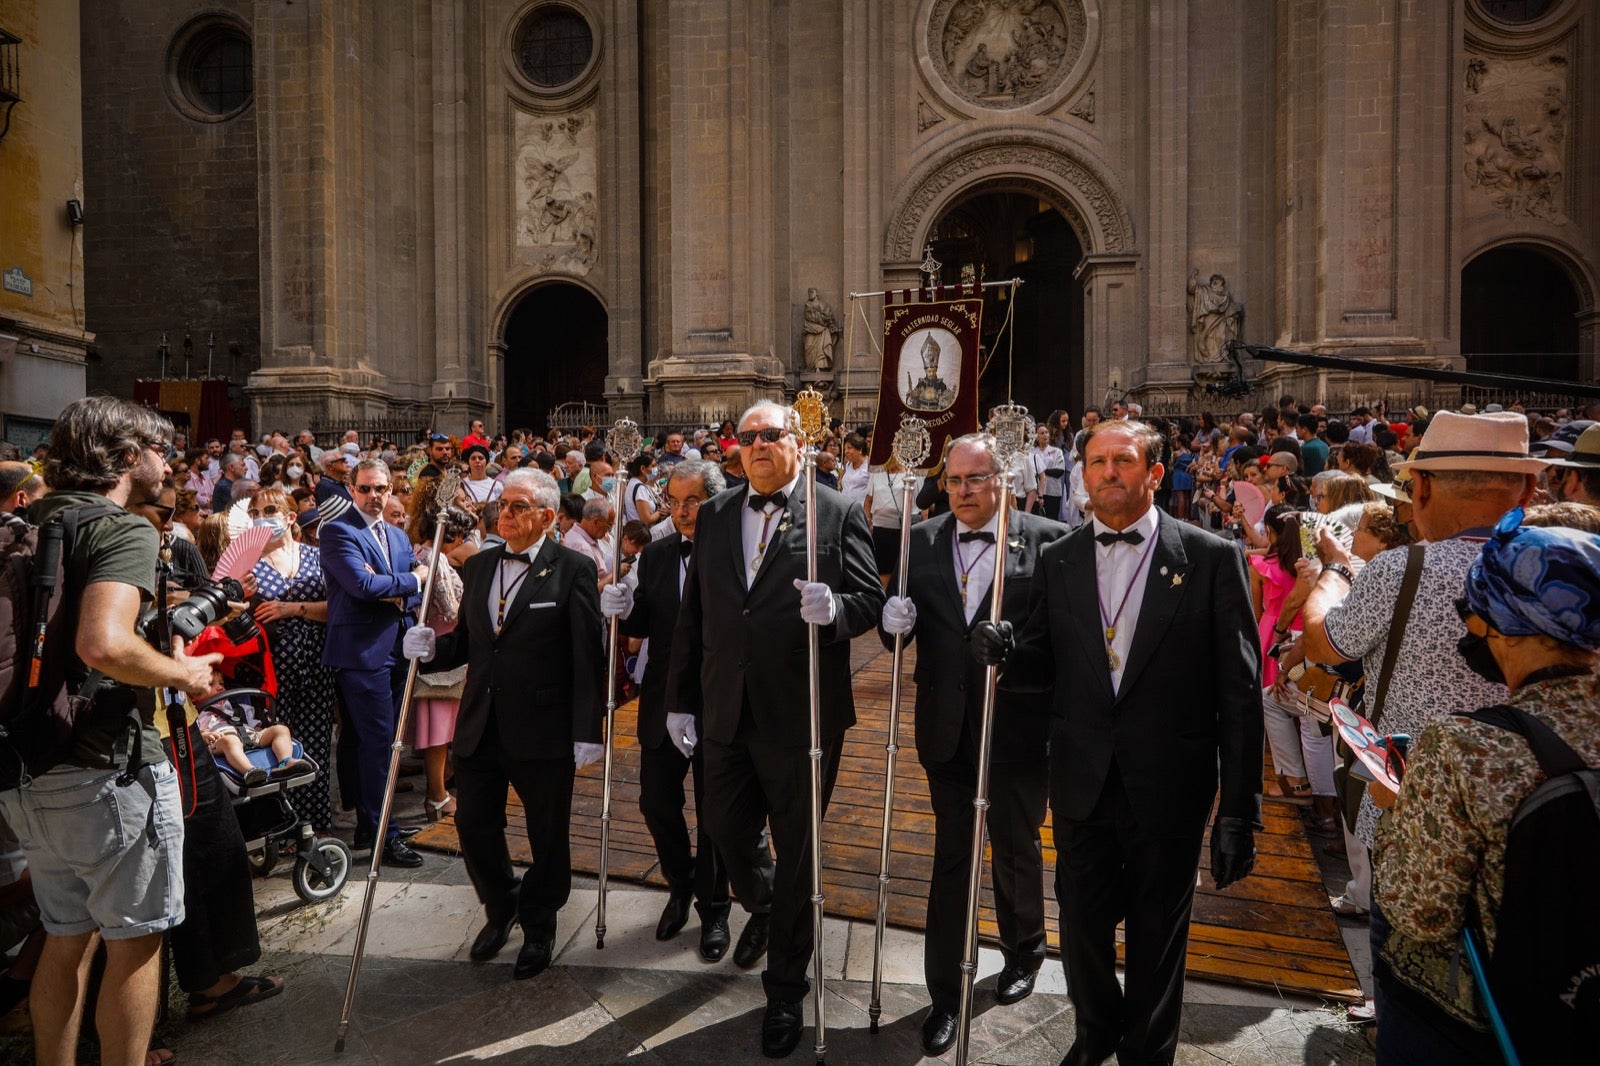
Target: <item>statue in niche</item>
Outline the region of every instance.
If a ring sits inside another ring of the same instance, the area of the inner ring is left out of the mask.
[[[804,361],[807,369],[826,371],[833,370],[834,349],[843,331],[831,305],[821,298],[817,289],[812,287],[807,289],[807,297],[804,305],[803,326]]]
[[[1233,296],[1223,275],[1213,273],[1203,286],[1200,281],[1200,272],[1197,267],[1191,271],[1187,281],[1189,324],[1191,336],[1191,357],[1194,364],[1200,366],[1220,364],[1225,360],[1227,343],[1241,338],[1244,315],[1244,304]]]

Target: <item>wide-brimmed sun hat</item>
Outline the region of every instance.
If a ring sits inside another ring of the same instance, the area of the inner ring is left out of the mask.
[[[1435,414],[1412,458],[1395,466],[1395,470],[1430,471],[1479,471],[1527,474],[1539,474],[1548,461],[1529,455],[1528,424],[1524,417],[1513,412],[1473,415],[1466,415],[1441,410]]]
[[[1544,461],[1550,465],[1582,469],[1600,469],[1600,423],[1593,423],[1580,434],[1570,450],[1564,456],[1548,455]]]

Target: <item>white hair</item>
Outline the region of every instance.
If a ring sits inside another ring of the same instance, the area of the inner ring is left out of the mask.
[[[503,483],[504,488],[519,487],[528,489],[536,506],[541,509],[556,510],[560,505],[560,490],[555,479],[543,471],[536,468],[519,467],[508,474]]]
[[[564,460],[576,460],[581,464],[587,462],[583,452],[575,449],[567,452],[564,456]]]
[[[760,412],[769,410],[780,414],[780,425],[786,428],[791,425],[793,409],[789,406],[767,399],[758,401],[745,410],[739,419],[738,425],[741,426],[754,415]]]

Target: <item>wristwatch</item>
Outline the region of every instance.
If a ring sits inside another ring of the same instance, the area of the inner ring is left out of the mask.
[[[1342,563],[1331,563],[1323,565],[1323,573],[1332,573],[1342,578],[1349,585],[1353,585],[1354,579],[1354,574],[1350,567]]]

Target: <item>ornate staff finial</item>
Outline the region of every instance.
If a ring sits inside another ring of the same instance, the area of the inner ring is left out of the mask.
[[[937,286],[939,274],[943,264],[934,258],[931,241],[925,244],[925,255],[919,269],[924,276],[926,287],[933,288]]]
[[[606,448],[625,464],[637,457],[642,449],[643,439],[639,426],[630,419],[624,417],[616,421],[606,435]]]
[[[461,491],[462,481],[458,472],[452,468],[445,471],[439,479],[434,491],[433,504],[436,513],[443,514],[446,508],[454,504]]]
[[[900,426],[893,435],[890,451],[906,472],[922,469],[932,450],[932,439],[925,420],[913,415],[902,415]]]
[[[1025,406],[1008,403],[992,408],[985,432],[994,438],[996,453],[1003,470],[1010,470],[1017,459],[1027,451],[1035,432],[1035,425]]]
[[[792,405],[793,415],[793,430],[806,444],[815,445],[820,442],[827,428],[828,410],[823,394],[809,387],[798,392]]]

